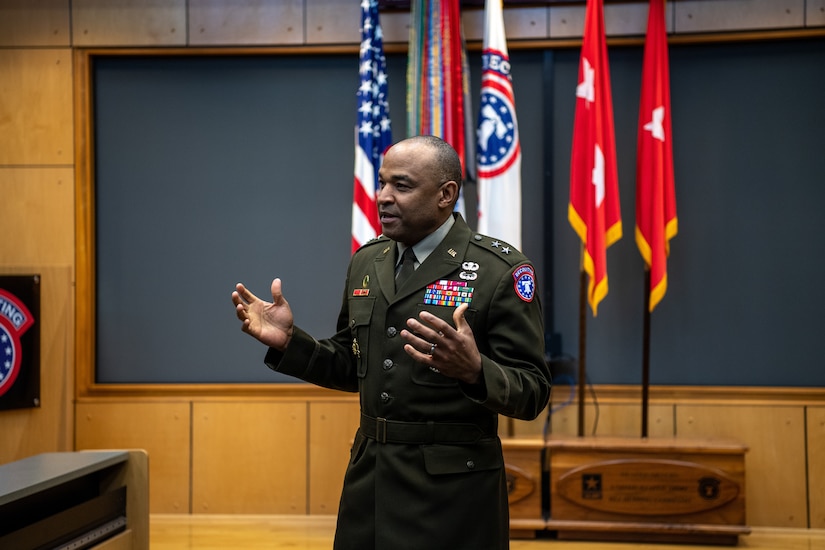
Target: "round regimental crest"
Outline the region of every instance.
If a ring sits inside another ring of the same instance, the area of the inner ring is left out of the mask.
[[[24,304],[14,295],[0,288],[0,396],[4,395],[13,386],[21,368],[22,347],[20,337],[34,322],[33,317]]]
[[[11,331],[2,323],[0,323],[0,395],[5,394],[13,384],[19,372],[20,364],[19,343],[15,334]]]
[[[481,95],[481,107],[478,134],[478,167],[479,175],[485,177],[494,177],[507,169],[514,161],[518,152],[518,141],[517,128],[514,116],[514,108],[509,98],[498,90],[493,88],[489,88]]]
[[[508,58],[495,50],[484,50],[483,55],[483,68],[481,94],[481,101],[477,133],[477,142],[478,172],[480,177],[495,177],[508,169],[516,160],[520,151],[514,99],[510,77],[510,66]]]

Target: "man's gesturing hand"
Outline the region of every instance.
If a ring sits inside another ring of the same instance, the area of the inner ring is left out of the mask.
[[[239,282],[236,286],[236,290],[232,292],[232,300],[235,305],[236,315],[242,323],[241,330],[249,334],[268,346],[283,351],[291,339],[293,332],[293,316],[288,303],[282,295],[280,278],[275,278],[271,284],[272,303],[260,299]]]
[[[481,357],[475,342],[472,330],[466,320],[464,314],[469,305],[465,303],[456,308],[453,314],[454,328],[448,323],[426,311],[420,312],[419,319],[411,318],[407,321],[408,330],[402,330],[401,336],[407,342],[403,349],[413,358],[446,376],[458,379],[467,383],[477,383],[481,374]]]

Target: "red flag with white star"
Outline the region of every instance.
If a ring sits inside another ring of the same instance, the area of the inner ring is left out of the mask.
[[[643,68],[637,148],[636,227],[635,235],[636,243],[650,271],[650,299],[649,312],[653,310],[665,294],[667,287],[667,259],[669,252],[669,241],[677,233],[671,129],[668,50],[665,25],[665,0],[650,0]]]
[[[610,83],[602,0],[587,0],[585,26],[580,61],[572,149],[569,214],[569,222],[583,242],[583,267],[589,276],[587,298],[595,317],[599,303],[608,293],[606,249],[622,236],[611,88]]]

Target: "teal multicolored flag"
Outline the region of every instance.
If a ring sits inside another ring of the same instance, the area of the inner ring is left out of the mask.
[[[469,107],[469,74],[461,20],[459,0],[412,0],[407,77],[407,87],[408,135],[434,135],[440,137],[452,145],[461,159],[465,179],[469,177],[467,159],[469,155],[467,134],[471,127],[468,123]],[[464,214],[463,197],[455,209]]]

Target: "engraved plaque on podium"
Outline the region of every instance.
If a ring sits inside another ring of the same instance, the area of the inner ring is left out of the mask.
[[[745,525],[744,456],[747,448],[737,443],[699,440],[595,438],[552,439],[548,441],[550,514],[546,529],[557,532],[560,539],[678,542],[735,545],[739,535],[749,533],[750,529]]]

